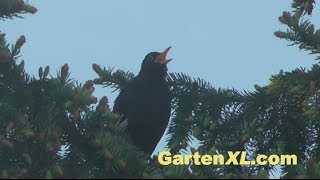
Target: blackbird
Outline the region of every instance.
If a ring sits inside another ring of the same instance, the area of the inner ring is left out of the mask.
[[[170,119],[171,107],[171,96],[169,87],[166,81],[167,71],[167,64],[173,59],[166,59],[166,56],[172,46],[170,46],[161,53],[157,52],[152,52],[146,55],[142,63],[139,74],[132,79],[121,91],[114,102],[113,112],[120,114],[125,120],[126,118],[128,123],[127,130],[128,134],[131,138],[133,143],[146,153],[146,154],[151,155],[164,133]]]

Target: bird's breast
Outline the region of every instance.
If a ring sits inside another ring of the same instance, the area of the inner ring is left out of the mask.
[[[142,86],[137,86],[136,91],[132,97],[132,101],[128,101],[131,102],[135,102],[129,105],[131,110],[131,115],[135,117],[135,119],[147,119],[150,117],[155,118],[156,116],[160,118],[167,115],[168,107],[170,108],[170,99],[169,90],[166,86],[162,85],[158,85],[154,84],[156,85]]]

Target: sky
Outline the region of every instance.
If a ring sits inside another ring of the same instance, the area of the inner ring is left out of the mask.
[[[315,58],[306,52],[300,52],[297,46],[287,46],[289,42],[276,38],[272,32],[279,30],[284,30],[285,26],[280,24],[278,18],[284,11],[291,11],[291,1],[283,0],[277,0],[259,1],[255,0],[237,1],[222,1],[204,0],[200,1],[182,0],[164,0],[160,1],[144,0],[127,1],[115,0],[93,0],[89,1],[67,0],[44,1],[40,0],[29,0],[30,4],[38,8],[38,12],[33,15],[24,15],[25,19],[19,19],[0,21],[1,31],[5,33],[8,41],[14,43],[21,35],[25,35],[27,40],[22,50],[22,57],[25,61],[26,71],[35,76],[39,67],[49,65],[53,76],[63,64],[68,63],[70,67],[71,77],[83,82],[97,77],[91,67],[94,62],[104,67],[113,67],[138,74],[143,57],[151,51],[162,51],[169,46],[173,46],[167,56],[174,59],[168,65],[169,72],[182,72],[196,78],[201,78],[211,83],[214,87],[229,88],[234,88],[240,91],[245,90],[254,91],[254,83],[261,86],[268,85],[270,76],[277,73],[282,69],[287,72],[300,67],[310,68],[312,64],[316,63]],[[96,95],[99,99],[104,95],[108,96],[112,105],[117,92],[113,93],[109,90],[96,87]]]

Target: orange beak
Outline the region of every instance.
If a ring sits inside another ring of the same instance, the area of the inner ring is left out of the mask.
[[[160,64],[165,65],[171,61],[173,59],[166,59],[166,56],[169,51],[171,47],[171,46],[169,47],[163,51],[160,55],[158,55],[155,61]]]

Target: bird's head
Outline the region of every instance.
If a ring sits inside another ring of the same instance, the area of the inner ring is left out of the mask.
[[[150,77],[165,77],[167,74],[167,64],[173,59],[167,59],[166,57],[171,47],[171,46],[167,48],[162,52],[151,52],[146,55],[142,63],[141,67],[140,74],[146,75]]]

